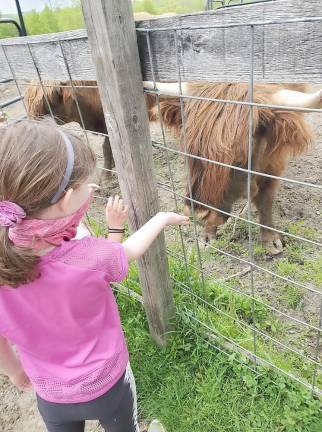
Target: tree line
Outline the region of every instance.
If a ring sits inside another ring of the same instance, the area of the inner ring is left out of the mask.
[[[28,35],[32,35],[72,30],[84,27],[84,22],[80,4],[80,0],[72,0],[69,6],[65,7],[55,6],[55,2],[51,0],[50,5],[46,4],[43,10],[39,12],[34,10],[24,13],[24,19]],[[133,0],[133,6],[134,12],[147,12],[153,15],[159,15],[170,12],[181,13],[186,13],[205,10],[206,0]],[[13,37],[18,35],[17,29],[11,24],[0,24],[0,38]],[[18,22],[18,17],[14,15],[9,16]],[[8,18],[8,16],[2,16],[0,10],[0,18]]]

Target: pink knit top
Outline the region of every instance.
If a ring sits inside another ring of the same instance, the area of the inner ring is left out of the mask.
[[[79,240],[66,241],[40,259],[40,276],[37,280],[23,285],[15,289],[3,286],[0,287],[0,334],[16,345],[23,365],[36,391],[43,399],[54,402],[68,403],[88,401],[94,399],[108,391],[124,373],[128,360],[128,353],[115,300],[109,282],[121,281],[126,275],[128,267],[127,259],[122,245],[102,238],[86,237]]]

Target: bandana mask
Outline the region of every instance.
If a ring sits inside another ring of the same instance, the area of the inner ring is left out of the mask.
[[[64,241],[69,240],[75,237],[77,232],[77,228],[82,218],[86,212],[89,206],[91,197],[86,201],[81,208],[71,215],[56,219],[26,219],[26,213],[23,208],[16,203],[9,201],[0,201],[0,226],[7,228],[8,232],[9,238],[16,246],[34,249],[39,249],[51,246],[59,246]],[[50,201],[51,204],[55,204],[61,197],[68,184],[73,171],[74,163],[74,153],[73,146],[69,138],[62,130],[58,130],[66,146],[67,158],[66,170],[58,189]]]
[[[38,249],[50,246],[59,246],[64,241],[70,240],[76,236],[77,228],[81,220],[88,209],[91,199],[89,198],[82,206],[81,208],[71,215],[56,219],[24,219],[19,223],[14,226],[9,228],[9,238],[16,246],[34,249]]]

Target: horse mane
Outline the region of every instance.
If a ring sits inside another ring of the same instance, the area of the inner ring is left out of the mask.
[[[87,99],[88,103],[92,105],[94,109],[101,106],[100,98],[96,86],[96,81],[77,80],[69,81],[46,80],[42,82],[42,86],[38,81],[32,81],[27,88],[24,97],[28,115],[32,117],[39,117],[50,114],[48,103],[49,103],[54,113],[62,104],[65,105],[75,101],[75,95],[78,99],[80,96]],[[73,110],[70,110],[70,119],[67,121],[78,121]]]
[[[51,114],[48,105],[50,104],[54,117],[58,111],[64,114],[64,122],[80,121],[79,115],[75,101],[75,95],[82,110],[86,116],[86,107],[91,110],[91,115],[95,114],[103,119],[103,111],[96,81],[88,80],[59,81],[51,80],[47,80],[42,82],[42,86],[38,81],[31,81],[25,92],[24,99],[28,115],[31,117],[37,118]],[[152,108],[156,106],[156,96],[151,94],[145,94],[145,98],[149,116],[151,122],[155,116]]]
[[[184,99],[184,122],[185,130],[183,134],[179,99],[175,97],[161,97],[160,108],[162,118],[165,124],[179,137],[182,150],[190,154],[229,165],[247,167],[248,155],[249,127],[249,113],[251,108],[247,105],[242,105],[201,100]],[[272,163],[279,156],[284,158],[300,154],[306,150],[313,138],[311,130],[305,121],[303,113],[253,106],[253,157],[257,151],[258,138],[264,135],[267,143],[259,169],[264,171],[270,158]],[[229,185],[231,168],[195,159],[189,157],[189,168],[193,198],[204,203],[219,206],[222,202],[224,193]],[[186,94],[207,98],[245,102],[249,100],[248,92],[249,88],[247,83],[190,83]],[[287,88],[304,92],[307,88],[302,84],[255,84],[253,101],[260,104],[272,104],[272,94],[280,89]],[[157,106],[153,111],[157,116]]]

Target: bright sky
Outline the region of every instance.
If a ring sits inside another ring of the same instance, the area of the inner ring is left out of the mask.
[[[20,4],[22,11],[28,11],[34,9],[38,11],[42,10],[43,8],[46,4],[59,5],[57,4],[62,5],[62,6],[70,4],[69,0],[58,0],[60,1],[52,0],[20,0]],[[16,4],[15,0],[0,0],[0,12],[4,14],[12,13],[16,13]]]

